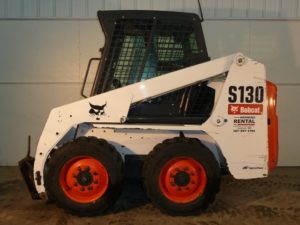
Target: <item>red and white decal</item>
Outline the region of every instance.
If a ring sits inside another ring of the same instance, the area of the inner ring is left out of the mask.
[[[263,104],[229,104],[228,107],[228,114],[231,115],[261,115],[263,112]]]

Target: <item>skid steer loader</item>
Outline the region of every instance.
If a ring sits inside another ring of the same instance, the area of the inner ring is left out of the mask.
[[[278,143],[276,105],[277,90],[275,85],[266,80],[266,73],[264,65],[239,53],[212,60],[209,58],[201,25],[203,19],[198,15],[190,13],[155,11],[99,11],[98,15],[105,37],[105,44],[101,51],[102,59],[94,58],[89,61],[86,77],[89,73],[90,65],[95,61],[99,61],[98,67],[90,96],[82,100],[56,108],[51,111],[37,146],[35,158],[28,156],[18,163],[33,199],[51,198],[60,206],[75,214],[82,215],[90,215],[103,213],[114,204],[120,193],[126,165],[143,165],[143,168],[136,166],[136,172],[141,172],[147,195],[158,208],[171,215],[190,215],[205,209],[213,201],[219,188],[222,170],[226,170],[236,179],[264,178],[276,166]],[[88,83],[85,77],[82,93]]]

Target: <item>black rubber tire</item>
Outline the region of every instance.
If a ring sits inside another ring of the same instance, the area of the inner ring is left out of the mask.
[[[172,139],[168,139],[157,145],[154,148],[149,154],[145,161],[143,172],[144,184],[148,197],[152,200],[153,204],[163,212],[173,216],[185,216],[197,214],[206,209],[209,204],[214,201],[216,193],[219,191],[220,179],[220,169],[219,165],[211,151],[197,139],[193,138],[177,137]],[[164,165],[171,159],[176,157],[190,157],[200,163],[205,170],[207,178],[207,184],[203,194],[191,202],[185,203],[178,203],[170,200],[166,197],[164,195],[160,189],[159,184],[159,179],[160,173]]]
[[[109,207],[113,205],[120,195],[122,186],[124,167],[123,161],[120,155],[111,144],[104,140],[93,137],[81,137],[73,141],[65,144],[54,152],[46,165],[44,182],[47,194],[51,197],[58,206],[75,215],[82,216],[89,216],[98,215],[105,212]],[[93,203],[79,203],[72,200],[67,197],[60,186],[59,178],[61,169],[68,161],[74,157],[83,155],[90,156],[100,161],[107,170],[109,178],[109,184],[106,193]]]

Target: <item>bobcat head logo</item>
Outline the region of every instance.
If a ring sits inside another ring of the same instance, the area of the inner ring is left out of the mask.
[[[239,112],[239,106],[229,106],[231,107],[230,110],[233,114],[235,114]]]
[[[93,116],[97,116],[96,119],[96,120],[100,120],[100,116],[105,114],[105,112],[104,108],[106,107],[107,103],[106,103],[103,105],[94,105],[90,103],[89,102],[90,107],[91,107],[89,111],[90,115]]]

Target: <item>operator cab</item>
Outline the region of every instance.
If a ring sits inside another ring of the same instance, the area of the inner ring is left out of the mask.
[[[202,20],[198,15],[190,13],[155,11],[98,11],[98,17],[105,36],[105,44],[103,49],[101,49],[102,55],[97,72],[91,93],[92,96],[168,73],[201,63],[205,62],[210,60],[207,51],[201,24]],[[214,89],[207,86],[207,82],[201,82],[185,88],[137,103],[131,105],[127,119],[127,123],[193,123],[200,124],[207,120],[213,108],[215,93]]]

